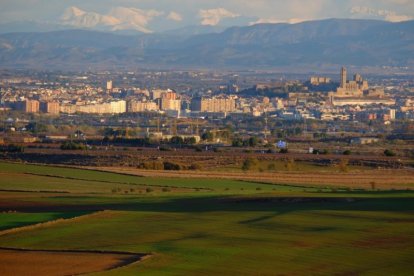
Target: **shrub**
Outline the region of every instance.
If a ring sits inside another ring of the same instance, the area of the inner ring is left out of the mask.
[[[19,153],[24,152],[24,147],[19,145],[10,144],[10,145],[5,146],[1,146],[0,149],[1,152]]]
[[[384,151],[384,155],[388,157],[392,157],[397,155],[391,150],[387,149]]]
[[[280,149],[279,153],[283,154],[287,154],[288,153],[288,149],[287,148],[284,148]]]
[[[172,191],[168,188],[164,187],[163,189],[162,187],[162,192],[168,192]]]
[[[86,146],[84,144],[71,141],[67,141],[63,143],[62,144],[60,148],[63,150],[82,150],[86,149]]]
[[[147,189],[146,187],[146,192],[149,193],[153,192],[154,190],[153,189],[148,187]]]
[[[258,159],[254,158],[249,158],[244,161],[242,166],[242,170],[245,171],[251,170],[255,168],[259,165],[259,163]]]
[[[182,166],[180,164],[169,162],[164,162],[163,165],[164,166],[164,170],[182,170]]]
[[[159,150],[162,151],[171,151],[172,149],[170,147],[163,145],[159,147]]]
[[[330,152],[326,149],[322,150],[319,152],[319,153],[323,155],[325,155],[329,153]]]
[[[343,155],[350,155],[351,153],[351,151],[349,150],[345,150],[343,153]]]

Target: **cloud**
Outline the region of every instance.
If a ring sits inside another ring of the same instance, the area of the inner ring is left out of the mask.
[[[163,12],[151,9],[152,10],[144,10],[133,8],[118,7],[111,10],[110,15],[118,19],[123,23],[113,27],[114,30],[122,30],[133,29],[147,33],[152,32],[146,28],[150,21],[154,18],[160,16],[164,14]]]
[[[183,20],[182,16],[179,13],[172,11],[168,14],[167,19],[174,21],[177,21],[178,22]]]
[[[223,8],[218,8],[214,9],[210,9],[204,10],[203,9],[199,11],[199,16],[201,19],[201,25],[209,25],[214,26],[218,24],[222,19],[227,18],[232,18],[239,17],[240,15],[229,11]]]
[[[354,15],[359,15],[368,16],[372,18],[381,19],[392,22],[398,22],[412,20],[414,19],[414,17],[406,15],[399,14],[394,11],[382,9],[376,9],[363,6],[355,6],[350,9],[350,13]]]
[[[88,12],[76,7],[69,7],[61,17],[61,23],[82,28],[108,28],[113,31],[120,30],[135,30],[147,33],[153,32],[147,28],[147,27],[151,20],[156,17],[163,15],[163,12],[155,10],[143,10],[135,8],[118,7],[114,8],[106,15],[93,12]]]
[[[95,27],[99,25],[107,26],[111,26],[116,25],[121,23],[121,21],[114,17],[107,15],[103,15],[93,12],[87,12],[76,7],[69,7],[64,13],[61,17],[61,22],[64,24],[74,26],[76,27],[89,28]]]
[[[278,19],[274,18],[261,18],[256,21],[250,22],[249,25],[264,24],[275,24],[280,23],[295,24],[307,21],[306,19],[296,18],[292,18],[285,20]]]

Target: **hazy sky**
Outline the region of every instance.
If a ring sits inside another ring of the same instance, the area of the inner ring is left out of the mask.
[[[392,21],[401,21],[414,19],[414,0],[262,0],[0,0],[0,21],[3,22],[32,20],[55,23],[61,23],[83,27],[108,26],[121,29],[129,26],[146,31],[160,30],[189,25],[244,25],[265,22],[284,22],[293,23],[308,20],[330,18],[359,18],[378,19]],[[68,9],[75,6],[75,9]]]

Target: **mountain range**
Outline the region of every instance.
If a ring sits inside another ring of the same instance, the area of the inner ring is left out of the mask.
[[[49,32],[38,32],[34,31],[15,33],[0,34],[0,66],[4,68],[13,67],[59,68],[124,67],[144,67],[148,66],[169,67],[246,68],[274,68],[286,66],[303,66],[344,65],[367,66],[397,66],[414,67],[414,21],[394,23],[384,21],[345,19],[327,19],[329,20],[311,21],[294,24],[260,24],[242,27],[231,27],[224,30],[209,26],[189,27],[161,33],[136,33],[132,34],[83,30],[61,30]]]

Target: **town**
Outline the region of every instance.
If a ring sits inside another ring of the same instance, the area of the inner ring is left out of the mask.
[[[398,135],[399,139],[410,138],[410,121],[414,120],[414,84],[410,78],[400,75],[383,78],[373,77],[373,85],[356,72],[352,77],[343,66],[336,76],[311,76],[304,80],[288,79],[285,75],[276,80],[271,74],[195,72],[146,72],[65,74],[40,72],[28,74],[20,72],[16,75],[3,70],[1,84],[2,140],[33,142],[43,138],[66,140],[75,134],[68,126],[76,128],[87,125],[91,128],[130,128],[129,137],[147,137],[163,139],[175,136],[194,137],[197,143],[211,132],[219,133],[232,128],[234,136],[256,136],[265,140],[275,140],[293,137],[311,138],[345,135],[350,138],[371,137],[365,141],[375,141],[379,137]],[[235,141],[217,134],[218,138],[211,142],[230,144]],[[89,131],[89,137],[99,135],[99,131]],[[40,129],[41,124],[50,126]]]

